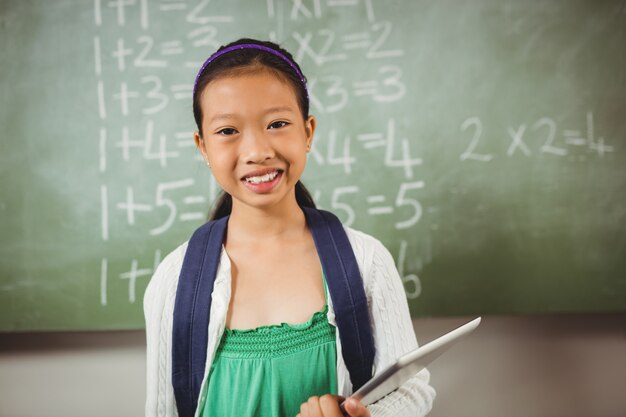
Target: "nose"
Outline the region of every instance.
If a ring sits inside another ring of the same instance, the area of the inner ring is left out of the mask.
[[[262,131],[256,130],[250,130],[245,133],[241,146],[241,159],[247,164],[260,164],[267,160],[274,158],[275,154],[271,141]]]

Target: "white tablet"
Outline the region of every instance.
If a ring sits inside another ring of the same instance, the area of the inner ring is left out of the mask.
[[[415,375],[454,344],[460,338],[476,329],[481,321],[481,317],[477,318],[406,354],[399,358],[396,363],[392,365],[370,380],[354,393],[351,397],[359,400],[366,406],[375,402],[400,387],[402,384]]]

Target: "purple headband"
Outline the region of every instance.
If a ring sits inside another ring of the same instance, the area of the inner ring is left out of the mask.
[[[204,63],[200,69],[195,79],[193,91],[194,95],[196,91],[198,81],[205,68],[213,61],[219,57],[231,51],[245,49],[256,49],[268,52],[280,58],[289,64],[299,77],[306,93],[307,99],[309,98],[305,79],[303,75],[294,63],[285,55],[273,49],[262,45],[254,44],[240,44],[225,48],[211,55]]]

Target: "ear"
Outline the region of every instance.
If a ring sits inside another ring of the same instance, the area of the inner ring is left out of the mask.
[[[194,137],[195,145],[202,155],[204,159],[207,163],[209,162],[208,153],[207,153],[204,141],[199,132],[200,131],[195,131],[194,133]]]
[[[307,151],[309,151],[312,145],[312,143],[316,126],[316,120],[315,116],[312,115],[308,117],[309,118],[305,121],[305,125],[306,143]]]

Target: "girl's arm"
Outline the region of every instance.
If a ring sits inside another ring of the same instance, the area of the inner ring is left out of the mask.
[[[147,359],[145,417],[174,417],[178,416],[171,380],[171,337],[173,308],[177,282],[184,253],[179,248],[167,256],[159,266],[148,285],[143,300],[146,325]]]
[[[416,348],[417,344],[403,286],[392,257],[386,248],[377,240],[363,233],[347,229],[349,237],[362,273],[370,307],[376,353],[374,362],[375,374],[379,373],[396,361],[402,355]],[[429,373],[425,369],[394,392],[366,408],[359,403],[347,408],[349,416],[394,417],[417,417],[424,416],[431,410],[436,391],[429,385]],[[326,395],[321,397],[312,397],[306,402],[302,404],[299,416],[306,417],[337,417],[342,415],[338,406],[339,402],[336,397]]]
[[[417,343],[404,289],[393,259],[388,250],[376,239],[371,238],[373,242],[373,253],[370,252],[372,262],[369,272],[370,276],[364,279],[366,287],[371,298],[370,308],[376,352],[374,366],[376,375],[396,361],[400,356],[417,347]],[[405,416],[409,417],[424,416],[431,410],[433,401],[435,397],[435,391],[429,384],[430,373],[425,369],[407,382],[394,392],[368,407],[373,417],[393,416],[398,417]]]

